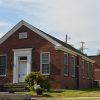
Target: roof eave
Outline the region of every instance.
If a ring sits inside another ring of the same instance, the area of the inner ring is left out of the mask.
[[[0,39],[0,44],[1,44],[8,38],[17,30],[22,26],[23,26],[23,25],[27,27],[36,33],[50,42],[56,46],[61,46],[61,44],[60,44],[45,34],[42,34],[44,33],[38,30],[38,29],[24,21],[25,20],[22,20],[17,24],[9,31]]]
[[[55,46],[56,51],[57,50],[60,50],[66,52],[75,56],[79,55],[79,56],[83,57],[81,58],[83,59],[90,62],[95,63],[95,61],[81,54],[67,48],[63,46]]]

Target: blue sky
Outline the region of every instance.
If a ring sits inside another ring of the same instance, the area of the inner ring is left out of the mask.
[[[77,48],[79,48],[81,47],[81,43],[79,42],[83,41],[87,43],[85,43],[85,48],[89,48],[83,51],[89,55],[94,55],[96,54],[98,49],[100,49],[100,0],[0,0],[0,38],[16,24],[21,20],[23,19],[24,20],[36,27],[44,31],[53,36],[62,40],[63,41],[65,41],[65,36],[67,33],[70,38],[71,39],[67,42]]]

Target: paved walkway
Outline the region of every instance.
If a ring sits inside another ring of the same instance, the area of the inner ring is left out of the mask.
[[[42,97],[38,98],[36,97],[32,97],[31,100],[76,100],[80,99],[78,100],[83,99],[81,100],[85,99],[83,100],[88,99],[96,99],[100,98],[100,97],[77,97],[65,98],[48,98]]]
[[[75,97],[71,98],[62,98],[62,100],[71,100],[78,99],[76,100],[81,99],[85,99],[83,100],[88,99],[95,99],[93,98],[97,99],[95,98],[100,98],[100,97]]]

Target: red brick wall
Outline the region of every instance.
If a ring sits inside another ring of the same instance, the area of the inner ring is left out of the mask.
[[[87,73],[86,69],[87,71],[86,66],[87,68],[86,64],[87,62],[88,61],[84,60],[84,78],[82,76],[82,65],[81,61],[83,60],[80,56],[79,70],[79,87],[82,88],[92,87],[93,85],[92,71],[92,67],[91,64],[93,64],[89,62],[90,64],[90,78],[88,80],[87,75],[87,74],[86,71]]]
[[[26,27],[24,26],[23,26],[19,29],[5,41],[0,45],[0,54],[7,54],[7,68],[6,77],[0,77],[0,81],[1,83],[12,82],[13,80],[13,64],[14,54],[13,49],[29,48],[33,48],[32,51],[32,71],[39,71],[40,69],[40,52],[50,52],[50,61],[51,59],[50,68],[50,81],[52,88],[76,88],[77,86],[76,78],[72,77],[71,74],[71,59],[72,55],[70,53],[69,55],[69,72],[68,76],[64,76],[64,52],[58,50],[58,51],[55,50],[54,45],[40,36],[38,35],[37,34]],[[80,62],[79,65],[79,85],[80,83],[79,87],[83,87],[81,86],[87,87],[87,84],[92,80],[87,80],[85,77],[84,81],[81,77],[81,64]],[[19,32],[27,31],[28,33],[28,38],[26,39],[19,39]],[[80,57],[80,61],[81,63],[81,58]]]
[[[94,56],[90,56],[90,58],[96,61],[94,65],[94,76],[95,80],[100,80],[100,56],[96,56],[98,55]]]
[[[68,76],[64,76],[63,71],[62,72],[62,88],[83,88],[92,87],[93,85],[92,71],[92,67],[90,66],[90,77],[91,78],[87,79],[86,74],[86,62],[88,61],[85,61],[84,72],[84,78],[82,78],[82,65],[81,61],[83,60],[79,55],[79,64],[76,65],[77,68],[78,66],[78,77],[77,76],[76,74],[76,77],[72,77],[72,75],[71,71],[72,73],[71,69],[72,65],[71,67],[71,57],[74,55],[68,54],[69,56],[69,68],[68,73],[69,71]],[[79,79],[78,80],[77,82],[77,78]],[[91,64],[89,65],[93,64],[89,62]],[[71,87],[68,86],[72,85],[71,86]],[[79,84],[78,86],[76,85]]]
[[[70,54],[68,54],[68,76],[64,76],[64,69],[62,69],[62,88],[76,88],[76,78],[74,77],[72,77],[72,64],[71,59],[72,61],[72,55]],[[64,67],[64,53],[63,51],[62,60],[63,63],[62,64],[63,66],[61,67]],[[72,87],[69,87],[70,86]]]
[[[50,52],[50,58],[51,62],[50,64],[51,68],[50,71],[51,69],[50,78],[51,86],[54,88],[61,88],[61,72],[62,66],[60,62],[61,61],[61,57],[60,56],[62,55],[61,51],[56,51],[53,44],[48,41],[35,33],[26,27],[24,26],[23,26],[19,29],[5,41],[0,45],[0,54],[7,54],[7,68],[6,77],[1,78],[0,76],[0,82],[12,82],[13,80],[13,64],[14,54],[13,49],[29,48],[33,48],[32,53],[32,71],[40,71],[40,52]],[[24,32],[22,31],[27,31],[28,33],[28,38],[26,39],[19,39],[19,32]]]

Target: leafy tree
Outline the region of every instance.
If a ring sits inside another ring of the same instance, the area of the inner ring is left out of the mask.
[[[35,81],[39,86],[40,84],[41,88],[46,89],[49,91],[50,89],[49,77],[47,76],[43,76],[39,74],[41,73],[37,72],[32,72],[26,76],[25,79],[25,83],[26,87],[30,90],[34,90],[34,85]]]

